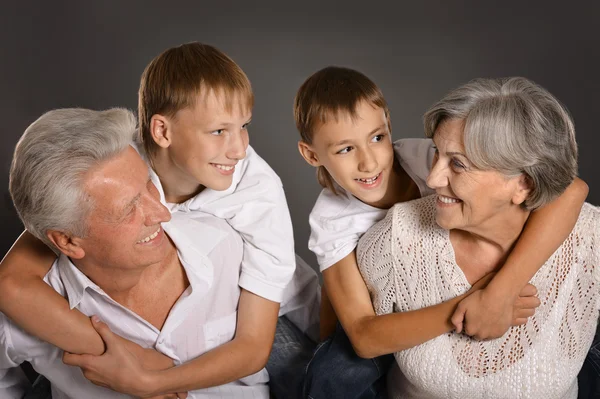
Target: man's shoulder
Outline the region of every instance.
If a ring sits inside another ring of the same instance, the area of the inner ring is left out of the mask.
[[[187,246],[191,246],[200,252],[207,256],[212,252],[214,248],[220,245],[234,246],[243,245],[240,235],[223,219],[202,211],[191,211],[187,212],[174,212],[170,222],[164,224],[165,230],[171,237],[180,251]]]

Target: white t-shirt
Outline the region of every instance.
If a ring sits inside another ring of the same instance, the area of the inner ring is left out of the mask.
[[[600,306],[600,208],[585,203],[581,211],[577,223],[568,237],[532,278],[531,283],[536,286],[541,304],[525,325],[511,327],[501,338],[480,342],[462,334],[448,333],[409,349],[395,353],[396,363],[388,375],[388,390],[391,398],[433,399],[544,398],[577,398],[577,377],[590,347],[596,330]],[[454,250],[447,231],[435,222],[435,195],[424,198],[395,205],[383,220],[370,229],[360,240],[357,251],[358,265],[371,297],[376,315],[415,310],[441,303],[464,293],[471,287],[462,270],[456,263]]]
[[[370,227],[385,217],[389,209],[382,209],[367,205],[342,188],[337,185],[338,196],[328,189],[322,190],[309,217],[311,232],[309,240],[309,248],[317,257],[321,272],[338,262],[349,254],[355,249],[360,238]],[[401,166],[418,186],[422,197],[434,192],[426,186],[426,179],[429,173],[435,152],[432,139],[398,139],[393,145],[396,156]]]
[[[89,316],[96,314],[117,334],[146,348],[153,348],[173,359],[176,365],[187,362],[233,339],[237,325],[237,310],[241,291],[239,285],[243,248],[241,237],[223,220],[202,212],[174,213],[171,221],[163,224],[164,230],[176,245],[179,258],[190,284],[173,306],[161,330],[156,328],[133,312],[116,302],[72,264],[67,256],[61,255],[55,262],[45,278],[46,283],[69,300],[70,309],[74,308]],[[22,398],[27,381],[19,367],[22,362],[29,361],[37,372],[44,375],[52,382],[52,399],[118,399],[131,397],[93,384],[86,379],[79,368],[63,364],[61,350],[26,333],[0,313],[0,399]],[[247,398],[269,399],[268,374],[264,368],[258,372],[234,382],[212,388],[189,391],[188,399],[215,398]]]
[[[243,257],[239,285],[246,290],[269,300],[281,303],[279,316],[286,315],[295,325],[314,339],[318,338],[318,331],[320,292],[318,277],[315,271],[295,253],[292,224],[281,180],[268,164],[251,147],[247,146],[246,157],[237,163],[231,185],[227,190],[219,191],[206,188],[194,197],[180,204],[167,203],[159,177],[150,168],[150,175],[161,196],[161,202],[167,206],[173,214],[179,212],[200,211],[208,213],[225,220],[242,236],[244,244]],[[137,151],[147,163],[147,158],[138,146]]]

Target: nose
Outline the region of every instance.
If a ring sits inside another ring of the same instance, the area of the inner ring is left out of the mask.
[[[367,173],[372,172],[378,167],[378,163],[375,155],[371,149],[367,148],[358,151],[359,154],[358,171]]]
[[[168,208],[165,207],[160,201],[160,195],[153,183],[150,183],[150,187],[147,194],[143,196],[143,201],[145,220],[145,225],[150,226],[155,225],[160,223],[167,222],[171,219],[171,214]]]
[[[427,178],[426,183],[431,189],[435,189],[445,187],[448,185],[448,178],[447,174],[448,170],[448,167],[439,161],[437,154],[434,159],[430,173]]]
[[[226,153],[227,158],[233,160],[240,160],[246,157],[246,149],[248,145],[248,133],[244,129],[234,133],[229,136],[229,144],[228,149]]]

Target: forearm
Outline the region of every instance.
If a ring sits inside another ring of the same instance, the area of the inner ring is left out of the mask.
[[[334,333],[337,321],[338,320],[332,305],[328,298],[325,286],[323,286],[321,290],[320,318],[320,340],[322,341]]]
[[[489,284],[486,290],[502,292],[506,297],[516,298],[521,290],[566,239],[574,227],[588,192],[587,184],[580,179],[576,179],[563,194],[552,202],[541,208],[531,213],[523,231],[503,266]]]
[[[173,392],[183,392],[226,384],[257,372],[265,366],[269,356],[270,348],[257,348],[256,343],[249,340],[235,339],[210,351],[195,359],[176,367],[161,371],[150,372],[144,377],[150,390],[147,396],[158,395]]]
[[[104,345],[102,340],[91,325],[89,318],[77,310],[71,310],[65,298],[60,295],[42,280],[36,277],[21,279],[9,276],[2,283],[2,311],[18,325],[29,333],[66,351],[79,354],[84,353],[98,355],[102,354],[104,350]]]
[[[443,303],[414,311],[400,312],[377,316],[369,316],[358,319],[348,327],[344,327],[357,354],[364,358],[371,358],[404,350],[421,344],[448,332],[454,329],[450,319],[458,303],[467,295],[462,295]]]

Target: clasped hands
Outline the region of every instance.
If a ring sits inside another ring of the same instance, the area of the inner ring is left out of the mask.
[[[152,349],[146,349],[113,333],[107,325],[99,320],[98,316],[91,316],[92,324],[105,343],[106,349],[102,355],[97,356],[85,354],[81,355],[65,352],[62,359],[65,364],[81,368],[84,376],[93,383],[119,392],[147,399],[182,399],[187,398],[187,393],[162,393],[157,395],[153,386],[153,373],[175,366],[172,359]]]

